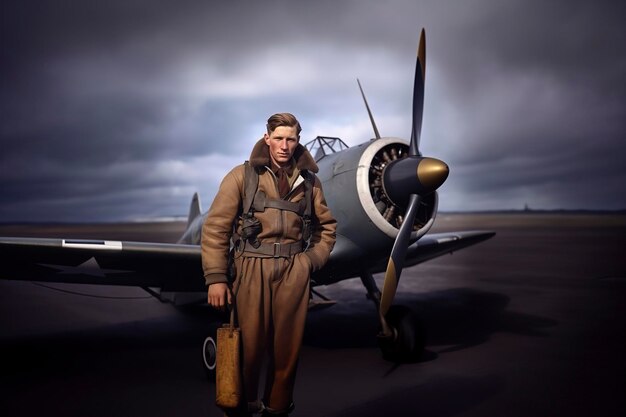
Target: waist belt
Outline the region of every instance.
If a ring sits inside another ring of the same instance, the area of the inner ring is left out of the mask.
[[[259,247],[255,248],[251,245],[247,244],[243,252],[243,256],[248,256],[263,255],[276,258],[281,257],[285,257],[287,258],[297,254],[303,251],[303,244],[300,240],[299,242],[289,243],[261,243]]]

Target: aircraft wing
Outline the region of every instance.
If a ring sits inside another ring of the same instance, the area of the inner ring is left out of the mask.
[[[369,253],[356,243],[345,237],[337,234],[337,242],[327,266],[313,275],[314,282],[318,285],[325,285],[346,279],[359,276],[360,272],[365,269],[373,273],[380,273],[386,270],[389,257],[389,250]],[[426,235],[409,246],[406,253],[405,266],[412,266],[464,248],[486,240],[494,236],[496,232],[488,231],[463,231],[459,232],[434,233]]]
[[[454,232],[427,234],[418,241],[408,247],[406,255],[405,266],[409,266],[424,262],[442,255],[454,252],[464,248],[486,240],[494,236],[496,232],[488,231],[464,231],[460,232]]]
[[[202,272],[200,247],[196,245],[73,239],[51,239],[0,237],[0,253],[3,261],[0,267],[0,279],[73,283],[151,287],[157,287],[164,291],[206,291]]]
[[[0,237],[0,251],[3,261],[0,267],[0,279],[70,283],[131,286],[159,288],[165,292],[182,292],[205,291],[201,261],[201,251],[198,245],[98,240]],[[314,274],[314,284],[328,284],[359,275],[362,266],[374,273],[385,271],[388,257],[387,252],[367,255],[363,250],[340,235],[337,243],[328,266]],[[466,231],[428,234],[407,248],[405,266],[411,266],[489,239],[496,233],[487,231]]]

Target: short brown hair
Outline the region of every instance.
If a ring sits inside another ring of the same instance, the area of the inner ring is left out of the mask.
[[[278,126],[296,127],[297,133],[299,135],[301,131],[301,126],[299,122],[293,114],[289,113],[277,113],[268,118],[266,127],[268,135],[272,133]]]

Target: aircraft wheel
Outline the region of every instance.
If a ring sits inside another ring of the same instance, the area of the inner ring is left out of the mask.
[[[216,341],[213,336],[209,336],[205,338],[202,351],[203,357],[203,366],[208,378],[214,382],[216,373],[215,371],[216,365]]]
[[[422,323],[414,313],[408,308],[404,306],[394,305],[389,310],[386,317],[388,323],[394,330],[394,337],[387,338],[383,337],[379,337],[379,344],[382,351],[383,357],[387,360],[398,363],[407,362],[414,362],[420,359],[425,347],[425,332]]]

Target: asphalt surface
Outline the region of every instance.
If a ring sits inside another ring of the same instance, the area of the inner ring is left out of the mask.
[[[420,316],[428,334],[427,350],[421,362],[396,365],[382,359],[375,340],[378,325],[375,310],[358,279],[319,289],[338,303],[334,307],[309,314],[296,391],[294,416],[439,416],[626,416],[626,216],[558,215],[439,215],[436,224],[437,231],[482,229],[495,230],[498,235],[490,241],[403,271],[396,303],[408,306]],[[61,284],[41,284],[25,281],[0,281],[0,416],[221,416],[213,401],[214,385],[206,379],[201,363],[201,344],[215,322],[215,316],[204,306],[179,309],[155,300],[140,289]],[[0,225],[0,236],[51,236],[173,241],[182,228],[179,224],[151,225],[41,226]]]

